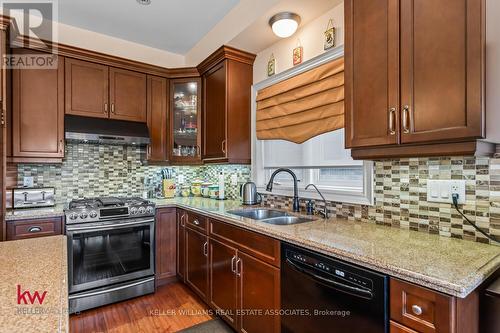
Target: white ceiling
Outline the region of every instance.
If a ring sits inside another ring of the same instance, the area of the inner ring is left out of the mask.
[[[188,51],[230,11],[234,6],[238,4],[239,0],[152,0],[149,6],[139,5],[136,0],[58,0],[58,22],[96,32],[179,54],[184,54]]]

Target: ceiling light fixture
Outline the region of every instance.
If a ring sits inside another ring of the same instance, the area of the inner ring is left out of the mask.
[[[139,4],[144,5],[149,5],[151,4],[151,0],[136,0]]]
[[[289,37],[295,33],[300,23],[300,16],[294,13],[288,12],[282,12],[277,14],[276,14],[270,18],[269,23],[274,33],[279,37],[284,38]]]

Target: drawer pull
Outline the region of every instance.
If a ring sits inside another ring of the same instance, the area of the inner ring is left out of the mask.
[[[421,307],[417,305],[412,305],[411,309],[412,309],[413,314],[417,315],[418,316],[422,314],[422,312],[423,312]]]
[[[29,228],[28,231],[28,232],[33,233],[42,231],[42,228],[38,226],[33,226]]]
[[[196,218],[193,222],[193,224],[198,226],[199,224],[200,226],[200,223]]]

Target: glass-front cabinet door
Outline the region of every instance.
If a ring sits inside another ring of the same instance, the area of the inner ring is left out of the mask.
[[[201,114],[200,110],[201,100],[201,80],[196,78],[190,78],[188,79],[175,79],[171,80],[170,95],[171,105],[170,109],[171,114],[170,119],[171,128],[170,145],[170,156],[172,162],[190,163],[194,164],[201,163],[201,137],[200,133],[201,123]]]

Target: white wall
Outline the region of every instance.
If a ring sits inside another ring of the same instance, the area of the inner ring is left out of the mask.
[[[253,68],[253,82],[257,83],[267,78],[267,65],[271,54],[274,54],[276,61],[276,74],[292,67],[293,67],[292,56],[292,51],[297,45],[297,40],[300,39],[304,54],[303,61],[310,59],[324,52],[323,46],[324,38],[323,38],[329,19],[332,18],[337,31],[336,47],[344,44],[344,8],[343,3],[336,6],[321,16],[302,27],[291,37],[281,40],[268,48],[258,53]]]

